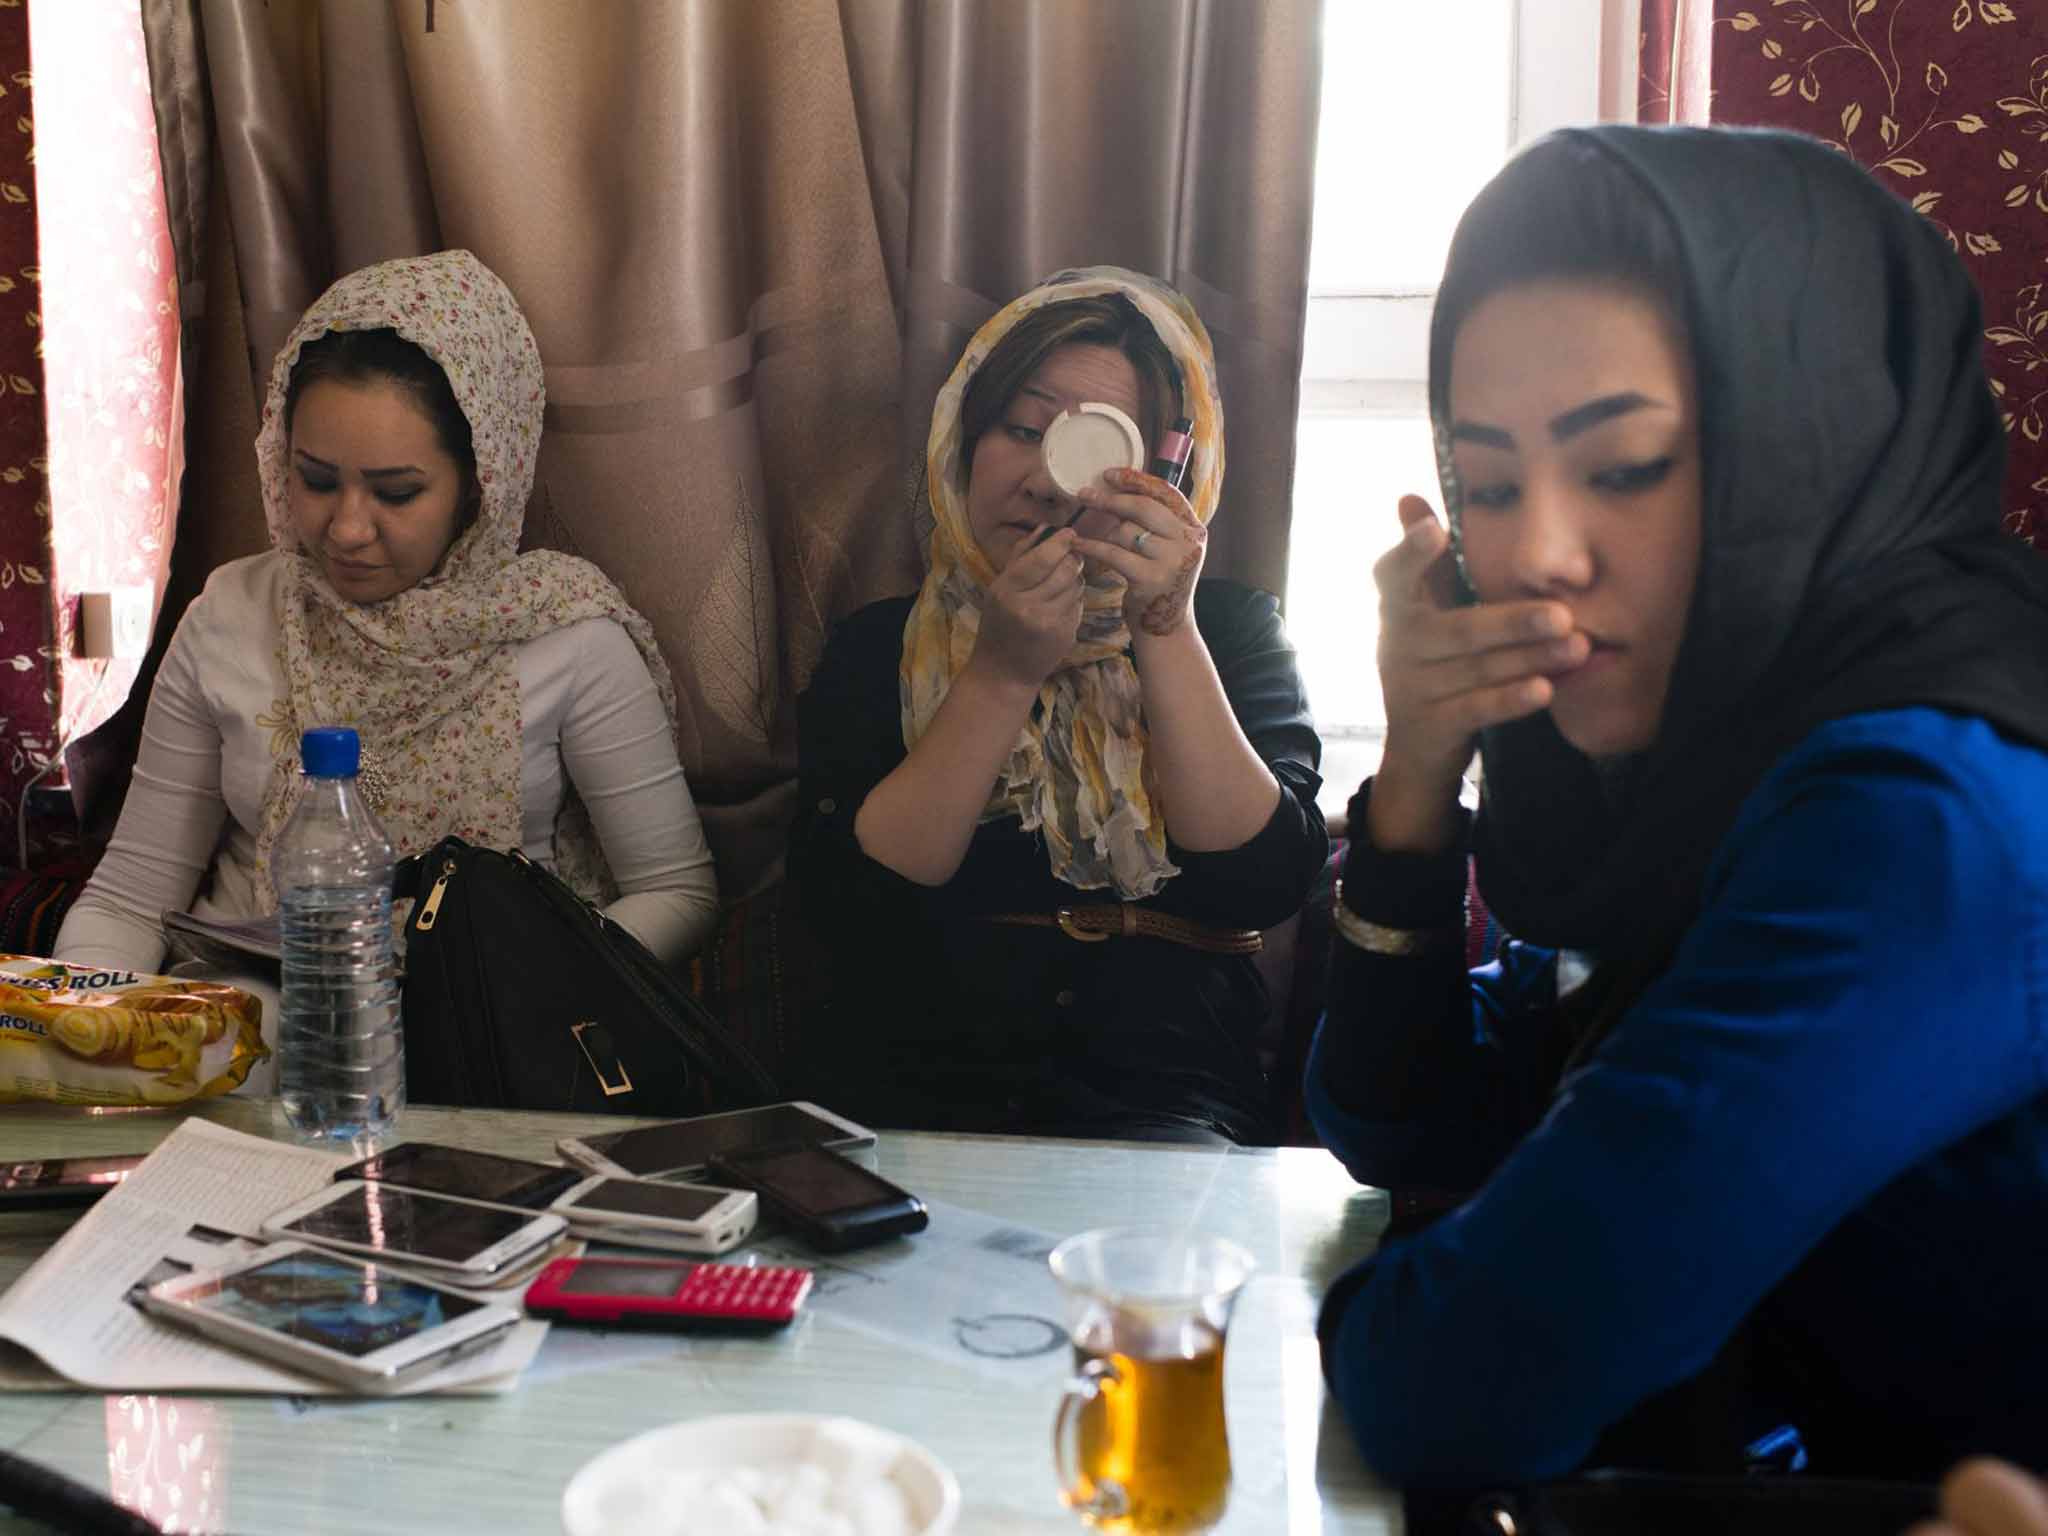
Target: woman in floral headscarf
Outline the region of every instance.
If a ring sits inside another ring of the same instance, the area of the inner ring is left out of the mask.
[[[1314,804],[1319,748],[1273,597],[1232,583],[1197,580],[1223,476],[1223,426],[1207,332],[1179,294],[1135,272],[1098,268],[1062,273],[1008,305],[977,333],[936,402],[926,465],[935,530],[923,591],[862,609],[837,629],[799,707],[802,810],[791,868],[836,960],[837,1019],[816,1060],[818,1093],[846,1112],[887,1125],[1257,1141],[1270,1133],[1269,1097],[1257,1050],[1269,1003],[1253,959],[1259,932],[1295,912],[1325,858],[1326,836]],[[1146,472],[1115,472],[1070,498],[1047,475],[1040,442],[1055,417],[1088,401],[1116,406],[1139,425],[1154,454],[1177,418],[1190,419],[1194,453],[1186,496]]]
[[[275,908],[268,865],[300,790],[297,736],[313,724],[353,724],[364,742],[364,788],[402,856],[453,834],[492,848],[516,847],[558,872],[662,957],[687,955],[716,921],[716,878],[674,744],[674,687],[648,625],[595,566],[558,552],[517,552],[542,426],[544,379],[535,340],[508,288],[467,251],[373,265],[337,281],[307,312],[276,359],[256,448],[273,551],[221,566],[183,618],[153,688],[134,780],[109,850],[58,936],[59,959],[155,970],[166,952],[159,913],[189,906],[213,918],[250,918]]]

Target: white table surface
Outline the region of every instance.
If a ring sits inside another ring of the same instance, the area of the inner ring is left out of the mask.
[[[846,1414],[886,1426],[924,1443],[955,1472],[964,1493],[961,1533],[1079,1532],[1056,1498],[1049,1448],[1057,1385],[1029,1392],[923,1357],[814,1313],[770,1337],[664,1338],[654,1354],[641,1339],[628,1359],[524,1382],[510,1396],[357,1402],[299,1412],[289,1400],[248,1397],[123,1397],[96,1392],[0,1393],[0,1444],[101,1489],[179,1484],[178,1454],[202,1447],[182,1482],[210,1471],[215,1518],[193,1529],[230,1533],[407,1532],[558,1532],[560,1492],[577,1467],[608,1445],[668,1422],[714,1413],[798,1410]],[[1313,1329],[1316,1301],[1331,1278],[1373,1247],[1388,1215],[1384,1194],[1355,1186],[1326,1152],[1303,1150],[1209,1152],[1149,1145],[885,1133],[878,1152],[880,1173],[922,1196],[1062,1235],[1097,1225],[1188,1223],[1243,1243],[1260,1265],[1234,1317],[1225,1364],[1235,1481],[1224,1533],[1400,1532],[1399,1499],[1371,1480],[1322,1384]],[[12,1159],[147,1150],[177,1123],[178,1115],[0,1107],[0,1156]],[[558,1136],[633,1123],[576,1116],[411,1108],[399,1135],[549,1160]],[[0,1216],[0,1286],[12,1282],[64,1227],[64,1214]],[[282,1135],[272,1100],[216,1102],[195,1113],[243,1132]],[[43,1529],[0,1514],[0,1533]]]

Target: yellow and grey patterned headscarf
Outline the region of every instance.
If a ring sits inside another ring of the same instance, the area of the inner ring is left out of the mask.
[[[1053,875],[1079,889],[1113,888],[1123,900],[1151,896],[1179,871],[1167,856],[1164,814],[1149,767],[1140,683],[1129,656],[1122,577],[1105,572],[1090,581],[1075,647],[1040,688],[1040,703],[1002,768],[983,820],[1016,815],[1025,829],[1043,832]],[[998,573],[972,534],[967,513],[966,467],[961,462],[961,410],[969,382],[998,342],[1027,314],[1061,302],[1117,294],[1133,303],[1177,362],[1183,381],[1183,413],[1193,420],[1193,479],[1186,489],[1198,519],[1206,524],[1216,509],[1224,470],[1223,425],[1211,340],[1188,300],[1160,281],[1120,267],[1097,267],[1060,272],[1004,307],[978,331],[936,399],[927,453],[927,480],[934,523],[929,572],[906,624],[900,670],[902,725],[906,745],[916,744],[974,651],[985,591]]]

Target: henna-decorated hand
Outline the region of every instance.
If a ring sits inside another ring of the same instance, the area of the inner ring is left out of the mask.
[[[1174,634],[1189,622],[1193,593],[1204,559],[1207,535],[1186,497],[1154,474],[1116,468],[1105,473],[1102,483],[1082,490],[1077,500],[1120,521],[1117,529],[1105,540],[1076,537],[1075,548],[1085,557],[1122,575],[1127,584],[1124,606],[1126,621],[1133,631],[1157,637]]]

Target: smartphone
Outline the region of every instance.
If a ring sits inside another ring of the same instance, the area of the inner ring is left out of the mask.
[[[580,1183],[552,1206],[578,1235],[604,1241],[675,1248],[680,1251],[713,1254],[728,1251],[749,1235],[757,1224],[758,1200],[754,1192],[687,1183],[667,1183],[598,1175]]]
[[[785,1326],[794,1319],[813,1283],[812,1271],[796,1267],[684,1264],[662,1261],[581,1258],[557,1260],[547,1265],[526,1292],[525,1303],[530,1314],[568,1322],[603,1326],[689,1331],[764,1331]]]
[[[0,1161],[0,1211],[88,1205],[107,1193],[144,1160],[146,1153],[111,1157],[76,1157],[6,1163]]]
[[[873,1131],[807,1102],[791,1101],[759,1108],[676,1121],[626,1131],[558,1141],[557,1149],[565,1159],[592,1172],[621,1177],[694,1176],[701,1174],[715,1155],[790,1143],[815,1143],[840,1150],[874,1145]]]
[[[419,1265],[447,1272],[450,1279],[480,1280],[563,1234],[567,1223],[558,1215],[510,1210],[418,1192],[388,1184],[352,1182],[335,1185],[264,1220],[262,1234],[273,1241],[297,1241],[372,1257],[392,1264]]]
[[[813,1247],[830,1253],[925,1229],[929,1219],[925,1205],[914,1196],[834,1152],[814,1144],[796,1144],[713,1157],[711,1171],[759,1194],[763,1205]]]
[[[497,1342],[521,1317],[515,1307],[479,1300],[370,1264],[292,1242],[271,1245],[226,1268],[177,1276],[133,1292],[132,1300],[147,1313],[305,1374],[366,1393],[389,1392],[421,1374]]]
[[[529,1161],[432,1143],[408,1142],[336,1171],[335,1179],[386,1183],[453,1198],[534,1211],[546,1210],[587,1175],[583,1169]]]

